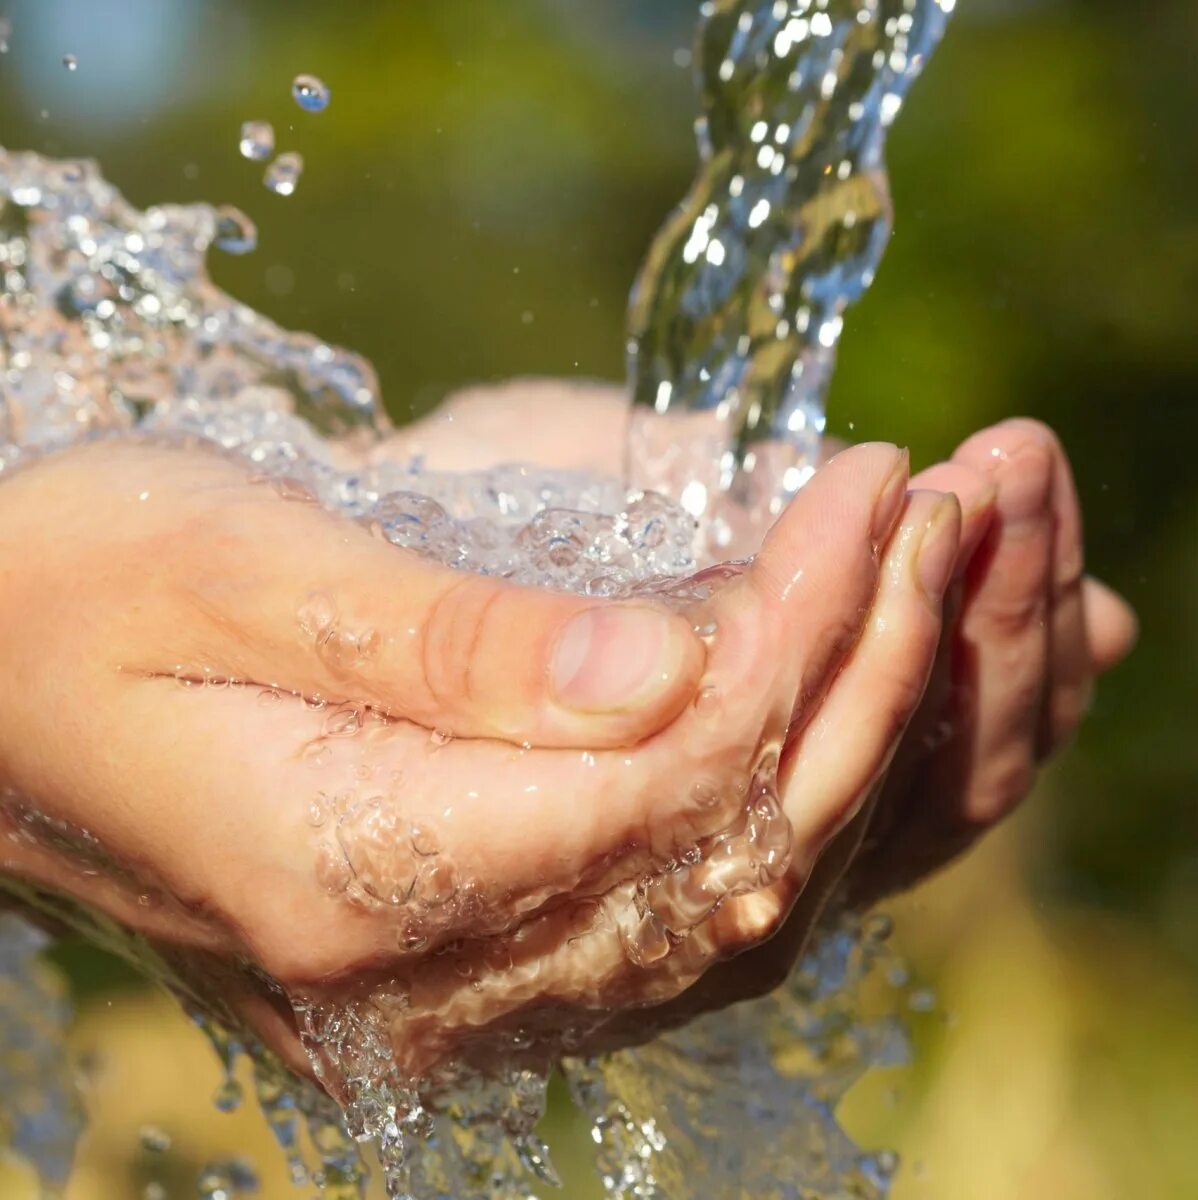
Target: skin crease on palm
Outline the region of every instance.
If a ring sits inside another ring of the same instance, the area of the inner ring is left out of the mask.
[[[906,455],[884,444],[846,449],[821,468],[772,530],[755,562],[684,613],[644,601],[614,603],[529,589],[432,566],[205,450],[108,441],[64,452],[21,471],[0,489],[0,655],[7,685],[0,699],[3,870],[11,879],[71,897],[142,934],[190,979],[209,982],[252,1030],[299,1071],[309,1070],[288,1010],[260,979],[333,1003],[400,986],[410,999],[391,1029],[397,1060],[415,1075],[485,1033],[572,1028],[594,1046],[614,1044],[775,985],[831,899],[861,907],[942,865],[1024,798],[1038,762],[1067,740],[1084,711],[1095,677],[1129,651],[1136,629],[1126,604],[1082,573],[1080,518],[1068,463],[1054,435],[1034,421],[1012,421],[970,437],[950,460],[908,480]],[[459,470],[513,460],[618,473],[627,411],[618,390],[529,382],[463,394],[377,450]],[[791,827],[786,870],[767,886],[729,900],[668,955],[632,962],[626,948],[634,882],[743,815],[761,766],[776,765],[779,801]],[[241,681],[239,687],[183,686],[204,679]],[[103,866],[78,846],[99,844]],[[40,819],[58,835],[30,836]]]

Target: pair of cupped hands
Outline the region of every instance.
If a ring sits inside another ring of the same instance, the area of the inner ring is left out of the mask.
[[[301,1072],[308,1069],[285,994],[331,1003],[403,995],[385,1014],[397,1059],[416,1074],[489,1030],[588,1029],[580,1046],[608,1044],[771,987],[784,976],[829,902],[860,908],[940,867],[1011,810],[1028,793],[1038,764],[1071,737],[1098,675],[1129,651],[1136,627],[1126,604],[1083,572],[1081,518],[1067,457],[1049,429],[1016,419],[971,436],[950,459],[911,477],[906,453],[888,444],[859,445],[831,456],[784,512],[752,562],[683,611],[650,599],[604,600],[529,588],[440,567],[253,476],[252,467],[205,450],[110,439],[61,452],[18,472],[0,488],[0,765],[2,879],[74,900],[146,939],[202,1004],[205,995]],[[509,460],[619,472],[627,408],[616,390],[531,382],[463,394],[374,451],[461,470]],[[792,828],[787,870],[757,891],[729,898],[691,939],[648,962],[630,957],[610,900],[739,819],[754,800],[752,771],[775,769],[779,802]]]

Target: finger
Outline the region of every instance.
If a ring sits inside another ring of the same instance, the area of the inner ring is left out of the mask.
[[[940,463],[917,474],[912,480],[912,488],[950,493],[956,496],[962,511],[961,535],[952,576],[943,601],[942,629],[953,630],[959,616],[967,573],[994,520],[997,489],[992,480],[975,470],[958,463]],[[908,773],[945,739],[949,715],[946,711],[952,692],[952,640],[942,637],[924,698],[901,747],[896,769]],[[880,826],[902,818],[902,814],[889,812],[889,805],[883,804],[879,819],[870,830],[871,841]],[[887,797],[900,794],[900,789],[887,789]]]
[[[457,734],[588,748],[636,743],[670,722],[692,697],[704,662],[704,648],[685,619],[649,601],[615,603],[509,584],[501,579],[452,570],[385,543],[363,528],[310,505],[282,499],[267,489],[241,488],[230,505],[214,500],[179,554],[187,558],[178,570],[191,611],[207,618],[160,631],[168,646],[190,645],[190,658],[241,678],[327,699],[360,701],[426,726]]]
[[[791,723],[814,703],[858,636],[877,582],[879,548],[887,541],[904,504],[910,463],[907,452],[885,444],[863,444],[839,454],[813,476],[768,535],[748,577],[755,593],[778,624],[773,632],[784,639],[790,668],[797,674]]]
[[[1096,671],[1104,672],[1117,665],[1130,654],[1138,639],[1139,627],[1134,610],[1121,596],[1099,580],[1087,576],[1083,584],[1083,602],[1089,643]]]
[[[991,476],[998,487],[995,524],[970,569],[958,643],[959,681],[973,702],[973,719],[960,755],[946,756],[944,769],[956,772],[962,760],[967,764],[960,792],[949,782],[934,794],[960,795],[961,811],[950,818],[978,825],[990,824],[1010,810],[1029,791],[1048,680],[1054,527],[1052,506],[1053,456],[1045,443],[1017,426],[999,426],[973,436],[954,454],[954,460]]]
[[[993,520],[997,488],[992,478],[965,464],[952,462],[941,462],[920,472],[910,478],[910,490],[923,490],[956,495],[961,512],[961,530],[954,571],[954,578],[958,577],[966,568],[988,531]]]
[[[910,494],[898,526],[885,549],[877,591],[862,635],[829,688],[817,712],[785,754],[780,773],[782,805],[793,831],[792,858],[786,881],[767,892],[732,900],[717,916],[709,935],[718,938],[726,951],[753,944],[776,930],[802,891],[796,923],[801,926],[817,915],[864,833],[863,827],[842,841],[838,836],[851,824],[886,769],[926,687],[940,639],[942,597],[952,575],[959,548],[962,512],[955,496],[923,491]],[[819,895],[803,890],[820,862]],[[803,939],[806,931],[790,926],[790,939]],[[828,856],[824,850],[835,841],[839,850]]]
[[[886,768],[924,692],[940,638],[942,598],[956,563],[962,525],[960,505],[954,495],[920,491],[911,494],[899,525],[886,550],[876,596],[863,634],[784,764],[783,805],[795,834],[797,872],[802,878],[826,842],[853,816],[860,802]]]
[[[1088,705],[1094,672],[1083,608],[1082,584],[1084,572],[1084,554],[1080,505],[1069,461],[1056,435],[1043,423],[1023,417],[1004,422],[999,428],[1012,436],[1023,436],[1044,446],[1052,463],[1051,504],[1053,534],[1050,603],[1048,622],[1049,649],[1047,690],[1038,742],[1039,757],[1046,757],[1070,738]]]

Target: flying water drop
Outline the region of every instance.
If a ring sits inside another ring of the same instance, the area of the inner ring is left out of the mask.
[[[219,249],[231,254],[240,255],[252,252],[257,247],[257,230],[253,221],[245,214],[233,206],[223,206],[216,210],[216,229],[214,243]]]
[[[172,1140],[169,1134],[157,1126],[148,1125],[142,1127],[139,1133],[139,1140],[142,1148],[151,1153],[160,1154],[167,1152],[171,1148]]]
[[[240,130],[239,151],[242,157],[252,161],[265,161],[273,154],[275,146],[275,135],[273,127],[270,122],[257,120],[243,122]]]
[[[289,196],[293,194],[303,170],[303,156],[296,152],[288,152],[280,155],[267,169],[264,175],[264,184],[270,190],[279,196]]]
[[[76,55],[70,53],[63,55],[62,62],[63,66],[70,72],[76,71],[78,67],[78,60]],[[2,31],[0,31],[0,36],[2,36]]]
[[[327,107],[330,99],[330,91],[323,81],[314,75],[300,74],[295,77],[292,86],[292,94],[297,104],[307,112],[321,112]]]

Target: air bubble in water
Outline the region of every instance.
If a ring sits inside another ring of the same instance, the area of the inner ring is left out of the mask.
[[[216,247],[228,253],[238,255],[252,252],[257,246],[257,230],[253,221],[245,214],[233,206],[222,206],[216,210],[216,233],[214,241]]]
[[[287,152],[278,156],[265,172],[263,179],[264,185],[271,191],[280,196],[289,196],[293,194],[303,171],[303,156],[297,152]]]
[[[292,94],[297,104],[306,111],[313,113],[323,111],[328,105],[330,98],[329,90],[322,80],[311,74],[300,74],[295,77],[292,86]]]
[[[68,53],[63,56],[62,61],[63,66],[70,72],[76,71],[78,67],[78,60],[75,54]]]
[[[252,161],[267,161],[275,149],[275,133],[271,122],[260,120],[251,120],[242,123],[240,132],[239,151],[242,157]]]

